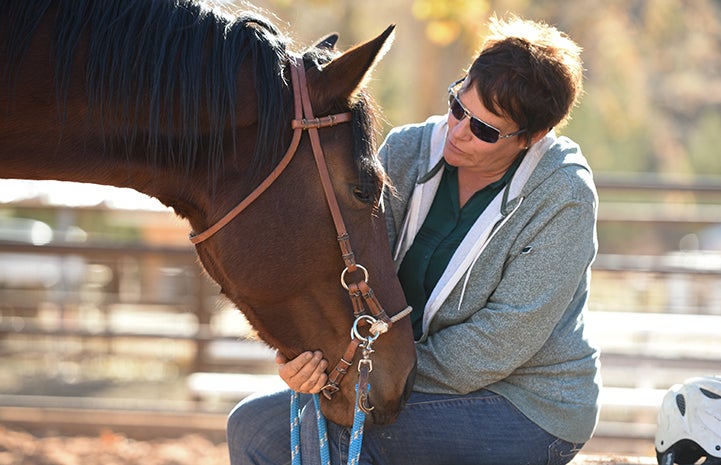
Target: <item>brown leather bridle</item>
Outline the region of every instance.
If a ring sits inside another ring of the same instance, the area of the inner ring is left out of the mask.
[[[341,382],[352,362],[359,347],[363,348],[363,355],[358,365],[359,373],[359,407],[368,413],[373,408],[368,403],[368,376],[373,367],[369,356],[373,352],[372,344],[379,335],[386,332],[397,321],[408,315],[412,309],[408,307],[391,317],[388,316],[368,284],[368,272],[366,268],[356,263],[345,224],[332,185],[331,179],[321,145],[318,129],[332,126],[336,124],[351,121],[351,113],[348,112],[315,118],[310,100],[302,57],[292,57],[290,63],[291,78],[293,89],[295,116],[291,124],[293,131],[291,143],[278,165],[263,182],[235,207],[205,231],[197,234],[191,232],[190,239],[195,246],[208,239],[229,223],[262,194],[281,174],[289,164],[297,150],[303,130],[308,131],[315,161],[320,177],[326,200],[332,216],[345,268],[342,272],[340,280],[342,286],[349,292],[355,319],[351,332],[351,340],[339,362],[328,376],[328,381],[322,390],[325,397],[331,399],[333,394],[338,391]],[[346,274],[362,271],[363,279],[356,282],[346,283]],[[370,323],[367,336],[361,335],[358,327]]]

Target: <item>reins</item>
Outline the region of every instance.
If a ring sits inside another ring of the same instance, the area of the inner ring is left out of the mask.
[[[191,233],[190,240],[196,246],[211,237],[235,218],[263,193],[284,171],[297,151],[303,130],[308,131],[315,162],[329,209],[332,216],[342,257],[345,267],[340,276],[340,285],[349,292],[355,318],[350,335],[350,341],[340,360],[328,376],[328,381],[321,391],[329,401],[340,388],[340,383],[352,364],[358,349],[362,348],[362,354],[358,364],[359,376],[356,388],[356,413],[354,419],[354,429],[357,422],[362,430],[358,436],[362,437],[363,418],[373,409],[369,402],[369,375],[373,368],[370,356],[374,351],[371,346],[379,336],[388,331],[394,323],[410,314],[411,308],[407,307],[392,317],[388,316],[368,284],[369,275],[366,268],[356,263],[349,236],[333,188],[329,172],[323,152],[318,129],[332,126],[336,124],[351,121],[351,113],[347,112],[315,118],[310,100],[302,58],[296,57],[290,61],[290,68],[294,99],[294,118],[291,124],[293,135],[289,147],[278,165],[261,184],[229,212],[203,232],[197,234]],[[362,271],[362,280],[348,283],[347,275]],[[361,334],[360,327],[369,325],[366,336]],[[291,411],[292,423],[299,420]],[[320,414],[320,405],[316,395],[317,410]],[[361,453],[359,444],[356,453]],[[359,411],[362,417],[359,421]]]

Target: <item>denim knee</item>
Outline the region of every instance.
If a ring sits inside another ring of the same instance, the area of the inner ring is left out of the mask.
[[[255,408],[253,404],[240,401],[229,414],[227,420],[227,427],[226,431],[228,442],[238,443],[247,443],[250,438],[249,435],[254,434],[255,431],[251,424],[246,420],[249,418],[253,418],[253,411]]]
[[[262,464],[278,464],[289,463],[290,452],[289,447],[289,393],[285,391],[266,395],[252,396],[242,401],[230,412],[227,422],[227,438],[231,465]]]

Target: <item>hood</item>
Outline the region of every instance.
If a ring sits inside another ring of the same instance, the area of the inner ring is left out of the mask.
[[[527,196],[555,172],[569,165],[579,165],[590,172],[590,167],[581,153],[580,147],[566,136],[558,137],[552,129],[540,140],[529,148],[522,162],[504,194],[501,210],[504,214],[513,210],[520,199]],[[428,159],[425,166],[421,168],[417,183],[424,184],[434,178],[443,166],[443,150],[447,128],[447,115],[430,117],[427,122],[433,124],[429,140],[430,147]]]

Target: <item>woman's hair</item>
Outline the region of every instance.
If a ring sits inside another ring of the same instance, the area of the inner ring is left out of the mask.
[[[468,71],[468,87],[474,87],[487,109],[500,116],[508,116],[522,128],[526,128],[529,139],[536,132],[562,126],[569,120],[571,111],[582,93],[583,67],[580,55],[581,49],[572,39],[552,26],[512,16],[506,19],[491,18],[489,22],[490,33],[483,44],[479,53]]]

